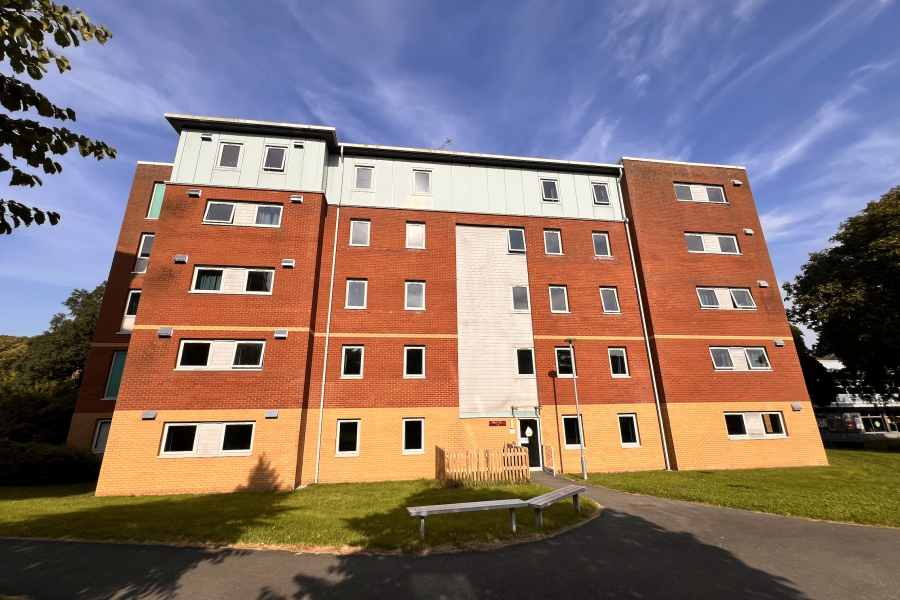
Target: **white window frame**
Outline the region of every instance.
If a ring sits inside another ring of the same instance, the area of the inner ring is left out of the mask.
[[[361,439],[361,419],[337,419],[336,427],[335,450],[335,457],[357,457],[360,455]],[[342,423],[356,423],[356,449],[353,451],[339,451],[340,435],[340,427]]]
[[[722,287],[698,286],[696,289],[697,296],[702,310],[717,310],[750,311],[757,310],[757,306],[752,295],[752,291],[748,288],[734,288]],[[749,294],[752,306],[746,307],[739,306],[734,295],[735,291],[745,291]],[[703,300],[700,291],[702,290],[708,290],[717,295],[717,303],[715,306],[703,304]],[[717,291],[727,291],[729,295],[731,303],[731,307],[723,307],[718,300]]]
[[[570,314],[570,309],[568,301],[567,286],[563,285],[548,285],[548,292],[550,300],[550,305],[551,313],[558,314]],[[552,292],[553,288],[561,288],[564,292],[564,296],[566,307],[563,311],[553,309]]]
[[[611,248],[609,238],[609,234],[606,232],[592,232],[592,245],[594,252],[594,257],[608,258],[612,258]],[[608,253],[609,254],[603,255],[596,254],[596,246],[594,243],[594,238],[598,236],[603,236],[606,240],[606,245]]]
[[[709,204],[725,205],[729,204],[726,194],[724,190],[724,186],[712,184],[693,184],[681,182],[674,182],[673,189],[676,195],[676,201],[683,202],[710,203]],[[720,190],[723,198],[723,202],[712,202],[709,198],[708,188],[716,188]],[[678,186],[683,186],[688,188],[691,195],[691,200],[677,198],[677,191],[675,188]],[[695,187],[704,188],[704,193],[705,199],[697,199],[692,188]]]
[[[592,191],[593,199],[593,206],[612,206],[612,200],[611,198],[608,184],[604,182],[599,182],[591,181],[590,183]],[[600,186],[606,189],[607,201],[603,202],[597,197],[597,193],[596,186]]]
[[[571,374],[561,374],[559,367],[558,354],[558,350],[565,350],[570,353],[571,358],[572,362],[572,367],[573,373],[577,374],[577,370],[575,361],[574,352],[567,346],[560,346],[558,347],[554,347],[554,355],[557,377],[558,378],[571,378],[574,376]]]
[[[403,355],[403,379],[426,379],[426,347],[422,345],[405,345]],[[407,373],[407,359],[409,350],[422,350],[422,375],[411,375]]]
[[[234,348],[234,352],[232,356],[232,365],[230,370],[243,371],[261,371],[264,365],[265,347],[265,340],[234,340],[235,344]],[[252,365],[248,366],[240,365],[236,365],[235,361],[237,357],[238,346],[243,343],[262,344],[262,351],[260,357],[260,361],[259,365]]]
[[[535,379],[537,375],[535,374],[537,373],[535,360],[534,347],[514,347],[515,357],[515,362],[517,375],[515,376],[518,378]],[[526,350],[530,352],[531,358],[531,362],[533,374],[523,374],[519,373],[518,354],[519,350]]]
[[[216,158],[215,167],[213,168],[220,170],[237,171],[241,170],[244,151],[244,144],[241,142],[230,141],[219,139],[219,146]],[[231,167],[221,166],[222,154],[226,145],[237,145],[240,149],[236,167]]]
[[[161,185],[164,191],[163,194],[165,193],[166,184],[162,182],[154,182],[153,187],[151,193],[151,197],[147,212],[145,218],[149,220],[158,220],[160,217],[150,217],[153,208],[153,204],[156,193],[157,188]]]
[[[355,164],[353,171],[353,191],[370,192],[375,192],[375,164]],[[367,169],[372,171],[371,187],[367,188],[362,188],[357,186],[358,178],[358,171],[361,169]]]
[[[363,219],[351,219],[350,223],[350,227],[348,245],[356,247],[369,247],[371,240],[371,221]],[[354,226],[359,223],[363,223],[367,225],[366,244],[359,244],[353,243],[353,234]]]
[[[541,196],[542,202],[547,202],[557,204],[561,202],[559,183],[558,178],[546,177],[539,177]],[[544,186],[544,182],[552,182],[555,188],[557,197],[555,199],[546,197],[545,192]]]
[[[734,310],[741,310],[745,311],[752,310],[757,310],[757,306],[753,297],[752,292],[749,288],[728,288],[731,296],[734,307]],[[746,291],[750,297],[751,303],[752,305],[748,307],[743,307],[739,305],[735,297],[734,292],[736,291]]]
[[[283,221],[284,214],[283,205],[275,203],[243,202],[238,202],[214,200],[208,200],[204,214],[202,224],[207,225],[242,227],[273,228],[280,228]],[[217,204],[232,205],[231,219],[227,222],[223,221],[213,221],[207,220],[210,205],[214,203]],[[258,214],[260,208],[278,208],[280,212],[279,219],[277,224],[257,224],[256,221]],[[253,224],[238,224],[234,223],[237,206],[240,205],[250,205],[254,206]]]
[[[716,298],[717,302],[716,306],[710,305],[706,305],[703,303],[703,299],[700,293],[701,290],[708,290],[712,291],[715,295],[716,288],[703,286],[697,286],[696,289],[697,296],[700,303],[701,309],[706,310],[728,310],[726,309],[722,309],[718,301],[718,297]]]
[[[155,239],[155,233],[142,233],[139,242],[136,259],[132,274],[145,274],[149,263],[150,254],[146,257],[142,257],[141,252],[146,238],[150,237]],[[137,270],[139,262],[144,259],[147,261],[147,265],[143,270],[139,271]],[[152,253],[152,245],[151,247],[151,255]]]
[[[561,234],[561,230],[555,229],[545,229],[543,232],[544,236],[545,254],[549,255],[558,256],[563,256],[564,254],[562,241]],[[559,248],[559,252],[550,252],[548,245],[548,234],[556,235]]]
[[[586,449],[587,447],[586,442],[584,439],[584,432],[582,415],[561,415],[562,431],[562,442],[565,450],[579,450],[583,444]],[[565,423],[566,419],[575,419],[578,424],[578,430],[581,444],[569,444],[566,437]]]
[[[254,223],[249,227],[272,228],[280,228],[284,214],[283,205],[259,203],[256,203],[256,210],[254,213]],[[256,223],[256,219],[258,218],[259,208],[275,208],[279,208],[279,217],[278,224],[260,224]]]
[[[510,286],[510,299],[511,313],[530,313],[531,311],[530,290],[528,285],[519,284]],[[514,288],[525,288],[526,292],[526,297],[528,304],[528,308],[523,310],[524,309],[516,309],[514,302]]]
[[[608,356],[610,367],[610,373],[613,378],[631,378],[629,364],[627,356],[627,348],[619,346],[617,347],[608,347]],[[625,374],[617,374],[613,373],[613,368],[612,359],[613,351],[619,351],[621,349],[625,364]]]
[[[638,426],[637,413],[617,413],[617,429],[619,430],[621,447],[624,448],[641,448],[641,438]],[[626,443],[622,437],[621,420],[623,418],[629,418],[632,420],[635,432],[636,442],[632,443]]]
[[[111,419],[98,419],[95,425],[95,429],[91,445],[91,454],[101,454],[105,453],[105,445],[103,450],[99,450],[97,447],[97,440],[98,442],[101,426],[103,424],[109,424],[111,429]],[[107,433],[107,444],[109,437],[109,433]]]
[[[233,422],[222,422],[222,430],[220,436],[218,451],[218,456],[252,456],[253,449],[255,441],[256,427],[256,421],[235,421]],[[250,448],[246,450],[224,450],[224,443],[226,428],[231,425],[252,425],[252,430],[250,444]],[[199,439],[199,429],[197,437]]]
[[[749,428],[747,425],[747,418],[745,413],[741,411],[725,411],[723,414],[723,421],[725,421],[726,429],[726,434],[730,440],[735,440],[750,439]],[[732,416],[730,415],[740,416],[744,426],[744,434],[732,434],[728,432],[727,422],[725,419],[726,416]]]
[[[705,254],[710,254],[734,256],[738,256],[742,255],[737,236],[730,234],[711,233],[689,232],[685,232],[685,239],[687,245],[687,236],[696,236],[700,238],[704,248],[702,251],[696,250],[692,250],[688,247],[688,253]],[[725,252],[721,250],[721,244],[719,244],[719,252],[710,251],[707,246],[704,236],[713,236],[719,238],[729,238],[734,241],[736,252]]]
[[[232,202],[212,200],[208,200],[202,221],[203,224],[228,225],[232,225],[233,223],[236,207],[236,203]],[[208,214],[212,203],[215,204],[229,205],[232,209],[229,221],[208,220]]]
[[[761,411],[758,413],[760,417],[763,434],[763,438],[773,439],[785,438],[789,437],[783,413],[779,411]],[[766,432],[763,416],[768,414],[769,415],[777,415],[781,423],[782,433],[771,433]]]
[[[130,305],[132,296],[136,294],[139,296],[142,294],[142,289],[129,290],[126,300],[126,305],[122,320],[118,334],[130,334],[133,332],[134,322],[136,315],[128,315],[128,309]],[[126,320],[131,318],[130,328],[126,329]],[[139,305],[140,300],[138,300]]]
[[[406,249],[426,249],[426,223],[410,222],[406,222]],[[422,246],[415,246],[410,244],[410,228],[421,228],[422,234]]]
[[[364,374],[365,354],[365,345],[358,345],[348,344],[341,347],[342,360],[341,361],[341,372],[340,379],[363,379]],[[357,349],[357,348],[361,350],[360,365],[360,371],[359,375],[345,375],[346,357],[346,351],[349,349]]]
[[[196,371],[212,371],[221,372],[225,371],[254,372],[262,371],[264,367],[266,344],[266,340],[254,339],[186,339],[179,340],[179,347],[176,362],[175,371],[181,371],[185,372]],[[181,366],[180,362],[182,357],[184,347],[186,343],[206,343],[210,344],[210,349],[207,360],[206,366]],[[234,364],[237,351],[237,345],[241,343],[253,343],[262,345],[262,350],[259,366],[239,366]],[[229,342],[233,344],[233,349],[231,355],[231,365],[228,367],[210,367],[210,359],[212,358],[213,346],[217,342]]]
[[[401,451],[402,455],[425,455],[425,418],[402,418],[401,444],[402,442]],[[417,421],[421,423],[421,442],[422,446],[421,449],[406,449],[406,423]]]
[[[412,171],[412,182],[411,195],[425,196],[429,196],[433,195],[433,170],[424,168],[414,168]],[[422,192],[416,191],[416,173],[427,173],[428,177],[428,192]]]
[[[127,359],[127,350],[119,350],[113,352],[111,361],[110,362],[108,375],[106,383],[104,387],[104,394],[101,400],[107,401],[111,400],[115,401],[117,398],[117,396],[106,396],[109,389],[109,384],[112,377],[114,367],[115,363],[116,355],[121,354],[125,354]],[[124,364],[123,366],[123,376],[124,374]],[[121,387],[121,380],[120,385]]]
[[[772,371],[771,362],[769,358],[765,347],[755,346],[751,347],[743,347],[744,356],[747,362],[748,367],[750,371]],[[761,350],[768,364],[768,367],[754,367],[749,355],[748,350]]]
[[[733,358],[731,358],[730,347],[716,346],[710,346],[709,349],[710,357],[712,361],[715,371],[733,371],[737,370],[735,367]],[[729,358],[732,363],[732,367],[717,367],[713,354],[713,350],[724,350],[728,352]]]
[[[367,279],[351,278],[347,278],[345,290],[345,309],[354,310],[367,310],[367,291],[368,283]],[[348,304],[350,295],[349,290],[351,283],[358,283],[360,282],[364,283],[365,291],[362,306],[351,306]]]
[[[286,165],[288,157],[289,148],[286,146],[275,144],[265,144],[264,149],[262,163],[262,171],[274,173],[282,173],[286,171]],[[280,149],[284,151],[280,168],[267,167],[265,166],[267,161],[268,153],[270,149]]]
[[[599,289],[603,314],[621,314],[621,305],[618,296],[616,287],[605,286],[601,286]],[[617,305],[616,310],[609,310],[606,305],[603,295],[604,290],[610,290],[614,293],[615,297],[616,305]]]
[[[426,310],[426,281],[409,280],[405,281],[404,292],[404,310],[413,311],[422,311]],[[409,288],[411,284],[414,285],[422,285],[422,307],[410,307],[408,303],[409,297]]]
[[[524,229],[520,228],[508,228],[507,232],[508,252],[515,254],[523,254],[527,252],[527,244],[525,238],[525,233]],[[513,249],[511,243],[510,231],[517,231],[522,233],[523,249]]]
[[[272,295],[274,290],[274,284],[275,268],[269,268],[229,267],[205,265],[195,265],[190,286],[189,293],[194,294],[235,295],[251,295],[255,296]],[[197,279],[200,270],[218,270],[222,271],[222,278],[224,284],[225,273],[229,270],[235,270],[238,269],[243,270],[244,274],[240,292],[229,292],[222,289],[216,290],[201,290],[195,289],[197,283]],[[269,292],[248,291],[246,290],[251,272],[268,272],[272,274],[271,284],[271,288]]]
[[[201,422],[166,422],[164,426],[161,442],[158,455],[160,457],[172,458],[177,457],[191,457],[196,456],[198,442]],[[165,446],[169,429],[173,426],[196,426],[193,443],[193,447],[191,451],[173,451],[165,452]]]

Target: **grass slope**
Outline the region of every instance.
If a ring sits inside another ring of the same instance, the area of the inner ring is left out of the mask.
[[[873,451],[845,450],[827,450],[830,466],[743,470],[606,473],[589,474],[590,484],[634,493],[776,514],[872,525],[900,527],[900,495],[897,490],[900,479],[900,455]]]
[[[580,515],[574,512],[571,501],[555,504],[544,511],[544,528],[536,528],[533,509],[517,509],[517,534],[510,532],[508,511],[499,510],[427,517],[425,544],[418,540],[418,519],[410,517],[405,507],[410,506],[507,498],[530,498],[550,490],[534,484],[483,488],[445,489],[432,479],[415,481],[319,485],[292,492],[95,498],[92,484],[30,487],[0,487],[0,536],[148,542],[205,543],[305,546],[346,546],[362,549],[413,551],[447,543],[456,546],[513,539],[570,526],[588,517],[597,505],[584,498]]]

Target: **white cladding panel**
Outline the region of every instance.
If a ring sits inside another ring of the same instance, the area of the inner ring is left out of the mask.
[[[459,402],[460,413],[486,413],[509,412],[512,405],[521,410],[538,406],[536,378],[518,377],[515,348],[534,348],[531,313],[512,313],[510,287],[528,284],[527,260],[524,254],[508,253],[506,228],[456,226]]]

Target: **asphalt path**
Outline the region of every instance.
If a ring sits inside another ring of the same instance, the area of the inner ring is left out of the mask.
[[[600,516],[577,528],[548,539],[492,550],[421,556],[297,554],[283,551],[189,548],[151,545],[65,542],[0,539],[0,595],[25,596],[34,600],[217,599],[261,600],[363,598],[432,599],[440,600],[657,598],[676,599],[900,599],[900,530],[827,523],[747,512],[646,497],[593,487],[585,494],[605,507]],[[534,481],[557,488],[572,482],[540,473]]]

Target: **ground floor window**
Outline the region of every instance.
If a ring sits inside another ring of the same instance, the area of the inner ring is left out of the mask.
[[[355,419],[353,420],[338,420],[337,425],[336,456],[359,456],[359,445],[360,420]]]
[[[562,417],[564,434],[565,448],[568,449],[575,449],[581,447],[581,438],[582,440],[580,423],[581,419],[576,415],[568,415]]]
[[[788,437],[782,412],[761,412],[749,411],[743,412],[725,413],[726,427],[729,439],[759,439],[771,437],[780,438]]]
[[[637,422],[637,418],[635,414],[620,414],[618,417],[621,442],[623,447],[636,447],[640,446]]]
[[[785,433],[781,413],[761,413],[761,417],[763,422],[763,427],[766,435],[784,435]]]
[[[252,452],[255,430],[255,422],[200,422],[196,423],[167,423],[164,430],[161,456],[169,457],[188,456],[204,457],[225,456],[249,456]]]
[[[403,419],[403,454],[424,454],[425,449],[424,444],[424,419],[418,418],[411,418],[407,419]]]
[[[735,437],[746,436],[747,432],[743,413],[726,413],[725,416],[726,427],[729,437]]]
[[[108,438],[110,428],[111,420],[107,419],[97,420],[97,423],[92,444],[92,452],[96,454],[104,453]]]

